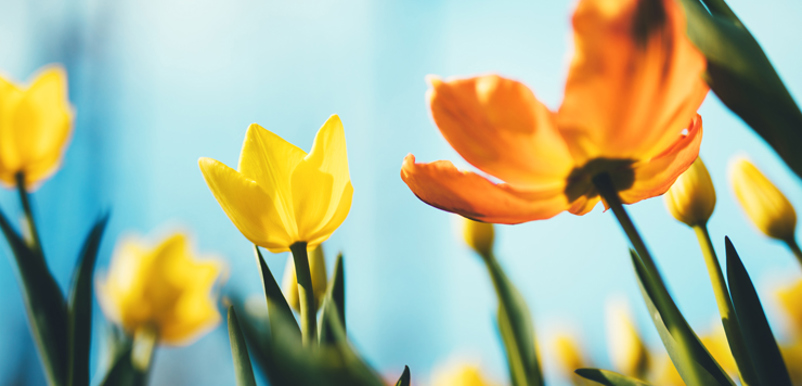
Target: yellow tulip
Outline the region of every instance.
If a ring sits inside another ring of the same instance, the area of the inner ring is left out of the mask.
[[[431,386],[492,386],[497,385],[484,377],[479,367],[472,364],[458,363],[454,363],[436,370],[432,377]]]
[[[643,342],[633,320],[627,304],[620,301],[612,301],[607,304],[606,315],[608,345],[611,361],[615,369],[625,375],[640,378],[645,375],[649,367],[650,356],[647,348]]]
[[[697,158],[694,162],[674,183],[665,196],[665,203],[670,213],[678,220],[692,227],[706,224],[713,212],[716,202],[716,193],[711,178],[701,158]]]
[[[700,340],[716,362],[729,374],[734,377],[739,374],[737,365],[731,351],[723,326],[719,320],[715,320],[712,325],[713,327],[709,333],[700,337]]]
[[[318,246],[308,255],[309,267],[314,295],[316,303],[316,310],[320,308],[327,289],[327,280],[325,262],[325,258],[322,246]],[[289,256],[285,267],[285,271],[282,283],[282,289],[289,305],[294,309],[300,313],[301,309],[297,279],[294,260],[293,256]]]
[[[685,383],[682,379],[673,363],[668,355],[664,354],[658,358],[657,365],[655,366],[655,370],[651,378],[652,384],[663,386],[685,386]]]
[[[106,277],[98,286],[98,297],[102,308],[107,317],[122,326],[127,332],[136,335],[151,329],[161,343],[171,345],[185,345],[212,329],[221,319],[212,290],[223,267],[221,263],[214,261],[199,261],[195,259],[185,235],[178,233],[169,237],[154,247],[135,239],[125,240],[118,245]]]
[[[780,304],[786,315],[790,320],[793,334],[798,337],[802,336],[802,280],[799,280],[788,286],[779,289],[776,294]]]
[[[552,347],[555,357],[561,368],[569,377],[573,377],[575,369],[586,367],[587,363],[577,342],[572,336],[565,334],[559,334],[552,340]]]
[[[209,187],[227,215],[248,240],[275,253],[289,251],[292,244],[306,243],[308,248],[313,248],[329,238],[345,219],[350,209],[353,192],[349,174],[343,125],[337,115],[332,115],[318,131],[311,152],[307,153],[257,124],[252,124],[248,129],[236,171],[218,161],[204,157],[199,160],[200,168]]]
[[[494,225],[491,223],[482,222],[473,220],[467,218],[463,218],[463,235],[465,243],[471,248],[479,254],[483,256],[489,256],[492,252],[494,241]]]
[[[768,236],[774,238],[788,242],[793,242],[797,218],[794,208],[782,192],[751,163],[747,159],[739,158],[731,163],[730,177],[735,195],[749,218],[758,229]]]
[[[51,176],[58,169],[67,143],[71,135],[73,112],[68,100],[66,74],[61,67],[51,66],[43,69],[27,88],[0,76],[0,182],[9,187],[17,186],[22,180],[27,190],[32,191],[45,179]]]

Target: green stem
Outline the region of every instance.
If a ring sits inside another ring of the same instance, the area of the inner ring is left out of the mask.
[[[151,366],[152,358],[158,338],[158,333],[156,329],[150,326],[144,326],[136,329],[134,333],[132,350],[131,354],[131,358],[134,369],[144,374],[147,374]]]
[[[738,367],[743,386],[758,384],[757,376],[754,372],[751,359],[741,333],[741,328],[735,313],[733,305],[722,270],[716,255],[706,224],[692,226],[698,239],[706,264],[718,306],[724,329],[730,349]]]
[[[802,264],[802,250],[800,250],[800,247],[794,238],[793,237],[788,240],[784,240],[793,253],[797,259],[801,266]]]
[[[30,242],[30,247],[39,254],[43,255],[42,246],[35,223],[32,209],[28,192],[26,191],[25,182],[25,177],[23,172],[19,172],[15,176],[17,184],[17,188],[24,214],[26,218],[28,231],[30,235],[31,239],[26,241]]]
[[[302,341],[305,346],[309,346],[316,342],[316,304],[308,259],[307,246],[307,242],[297,242],[289,247],[294,259],[301,312],[300,312],[302,335]]]

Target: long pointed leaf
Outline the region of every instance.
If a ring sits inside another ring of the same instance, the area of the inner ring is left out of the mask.
[[[327,306],[330,302],[337,311],[343,331],[344,333],[346,329],[345,310],[344,268],[342,254],[339,254],[336,260],[332,279],[329,283],[325,297],[321,313],[321,319],[319,336],[320,342],[324,344],[335,342],[335,337],[328,319],[332,317],[333,313],[329,311]]]
[[[233,306],[229,306],[228,313],[228,325],[229,335],[236,376],[236,382],[238,386],[256,386],[255,380],[245,340],[243,336],[237,316]]]
[[[410,386],[411,382],[411,378],[410,371],[408,366],[405,366],[404,370],[401,376],[397,382],[395,386]]]
[[[743,336],[754,366],[762,385],[783,386],[791,386],[790,376],[766,317],[758,295],[748,274],[730,239],[725,237],[727,261],[727,274],[731,296],[737,317],[741,327]]]
[[[710,386],[715,385],[734,386],[735,384],[712,357],[696,335],[680,312],[661,280],[657,280],[659,273],[655,272],[654,279],[646,272],[646,268],[634,250],[630,250],[632,259],[639,285],[656,328],[671,359],[685,383],[689,385]]]
[[[274,319],[280,315],[287,321],[287,325],[296,327],[294,329],[290,327],[286,332],[297,339],[299,344],[301,341],[301,333],[300,329],[295,321],[292,311],[275,279],[265,261],[258,246],[254,246],[255,253],[258,261],[268,308],[268,316],[272,327],[275,324]]]
[[[651,386],[649,384],[634,378],[628,377],[621,374],[606,370],[593,368],[583,368],[575,370],[576,374],[584,378],[606,386]]]
[[[68,329],[69,365],[68,369],[69,377],[68,385],[77,386],[90,385],[90,355],[92,324],[93,274],[99,248],[103,233],[108,222],[109,215],[103,215],[95,224],[84,242],[74,274],[70,293]]]

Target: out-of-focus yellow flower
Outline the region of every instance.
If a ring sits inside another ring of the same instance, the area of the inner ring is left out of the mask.
[[[714,210],[716,202],[716,193],[711,178],[701,158],[697,158],[694,162],[674,183],[665,196],[665,203],[670,213],[678,220],[692,227],[706,224]]]
[[[783,309],[790,320],[793,332],[797,337],[802,336],[802,279],[789,286],[781,288],[777,291],[777,297]]]
[[[118,245],[105,280],[98,284],[98,297],[102,308],[107,317],[120,325],[128,332],[136,335],[143,330],[153,330],[161,343],[172,345],[187,344],[213,328],[221,319],[212,290],[223,267],[221,263],[209,260],[203,261],[196,260],[185,235],[178,233],[169,237],[154,247],[135,239],[125,240]]]
[[[685,386],[685,384],[668,355],[662,354],[656,362],[655,370],[651,378],[652,384],[663,386]]]
[[[25,187],[32,191],[41,182],[53,174],[59,167],[65,147],[71,135],[73,112],[68,100],[66,74],[60,66],[44,67],[27,88],[0,76],[0,180],[4,185],[12,187],[18,184],[17,176],[21,174],[24,178]]]
[[[486,379],[481,372],[480,368],[476,365],[460,363],[456,363],[437,369],[433,375],[431,385],[434,386],[497,386],[497,384]]]
[[[325,257],[323,251],[322,246],[318,246],[308,255],[309,267],[312,280],[312,285],[316,303],[316,310],[320,308],[324,297],[326,293],[327,281],[325,262]],[[293,256],[289,256],[285,268],[285,272],[282,282],[283,292],[290,306],[299,312],[301,310],[295,265]]]
[[[586,367],[587,363],[577,342],[572,336],[565,334],[559,334],[552,340],[552,346],[553,352],[557,361],[564,373],[573,376],[576,369]]]
[[[802,385],[802,342],[797,341],[795,344],[779,346],[783,357],[793,385]]]
[[[275,253],[289,251],[291,245],[303,241],[312,249],[329,238],[345,219],[350,209],[353,192],[348,166],[344,130],[338,115],[332,115],[318,131],[311,152],[307,153],[257,124],[252,124],[248,129],[236,171],[218,161],[205,157],[198,160],[201,170],[210,189],[230,219],[250,241]]]
[[[758,229],[770,237],[789,242],[793,241],[797,219],[794,208],[782,192],[751,163],[742,157],[731,162],[730,175],[733,189],[738,200],[749,218]]]
[[[608,347],[612,364],[617,371],[625,375],[642,378],[648,370],[650,360],[649,353],[638,332],[627,304],[622,301],[615,300],[608,302],[606,312]]]
[[[463,236],[466,244],[480,255],[484,256],[491,255],[494,243],[494,225],[491,223],[476,221],[469,219],[463,218]]]
[[[707,334],[700,337],[700,340],[710,353],[715,361],[729,374],[735,378],[739,374],[737,365],[731,352],[726,335],[720,320],[714,320],[711,331]]]

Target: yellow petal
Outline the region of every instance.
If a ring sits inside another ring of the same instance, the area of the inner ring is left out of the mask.
[[[284,222],[281,209],[277,208],[280,204],[276,202],[277,191],[266,191],[256,182],[247,178],[240,173],[215,160],[207,158],[200,158],[199,164],[208,186],[223,209],[230,219],[245,237],[255,244],[266,248],[275,253],[287,251],[290,244],[296,240],[289,232],[295,228]]]
[[[706,224],[713,212],[716,202],[715,190],[710,176],[700,156],[676,181],[664,196],[666,205],[670,213],[678,220],[690,226]]]
[[[731,161],[730,176],[733,189],[738,200],[748,217],[759,230],[770,237],[786,241],[793,241],[797,219],[794,207],[781,191],[752,164],[747,160],[742,158]]]
[[[0,77],[0,179],[5,185],[10,186],[16,185],[15,174],[19,170],[22,163],[20,159],[20,152],[16,145],[16,137],[18,134],[12,125],[12,119],[13,113],[24,93],[21,89],[7,79]]]
[[[292,196],[298,229],[298,241],[305,241],[312,247],[327,239],[336,228],[340,226],[349,212],[353,190],[350,180],[344,131],[341,121],[337,115],[332,115],[319,130],[310,152],[296,168],[292,175]]]

